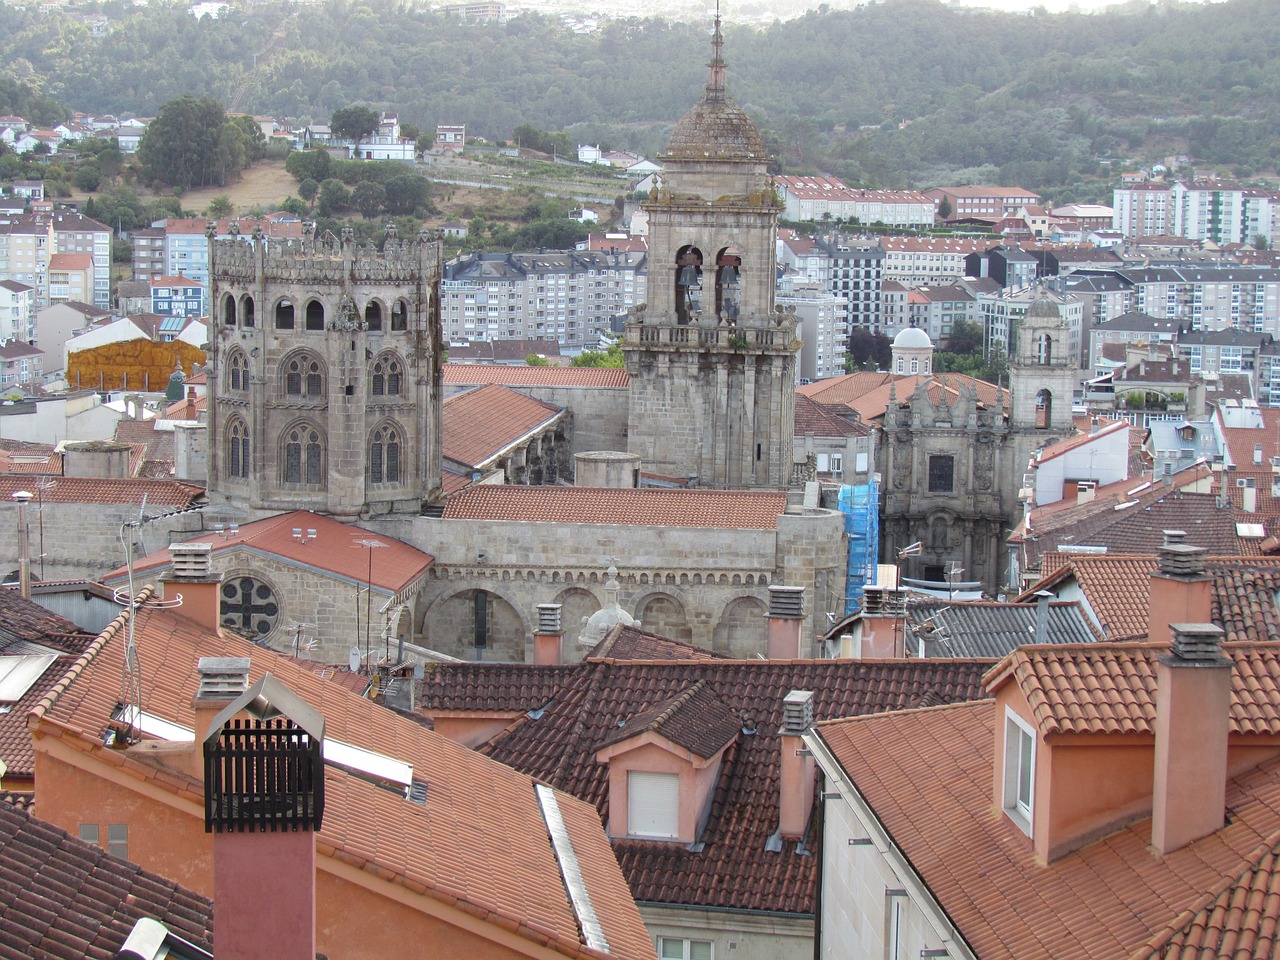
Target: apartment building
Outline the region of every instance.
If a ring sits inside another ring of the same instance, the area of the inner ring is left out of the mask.
[[[1258,237],[1264,238],[1270,246],[1277,238],[1277,227],[1280,222],[1280,193],[1223,181],[1198,180],[1175,182],[1171,188],[1172,232],[1176,235],[1222,245],[1234,243],[1251,244]]]
[[[934,202],[918,191],[868,190],[850,187],[836,177],[778,175],[772,179],[784,204],[784,217],[796,221],[853,220],[865,224],[880,224],[903,229],[925,229],[933,225],[935,218]]]
[[[847,351],[849,302],[843,297],[830,292],[822,282],[791,277],[783,278],[774,301],[783,308],[794,308],[798,322],[797,333],[803,343],[797,363],[797,377],[804,382],[843,374]]]
[[[58,210],[12,216],[0,220],[0,279],[14,281],[30,287],[35,291],[35,309],[41,308],[68,296],[50,294],[51,260],[57,255],[77,255],[88,258],[89,280],[76,297],[107,310],[110,304],[110,255],[111,233],[109,228],[74,211]],[[58,277],[66,282],[65,263]]]
[[[207,229],[210,222],[204,218],[170,218],[153,223],[151,227],[134,231],[131,239],[135,279],[154,280],[163,276],[181,276],[207,287],[209,274]],[[223,238],[239,235],[251,235],[260,228],[268,241],[300,240],[302,236],[302,222],[288,214],[279,213],[260,218],[243,217],[216,221],[216,237]]]
[[[1139,183],[1124,185],[1113,190],[1113,216],[1111,226],[1127,238],[1160,236],[1170,234],[1173,228],[1171,187],[1168,183],[1145,181]]]
[[[1150,268],[1121,271],[1118,275],[1132,284],[1131,308],[1154,315],[1183,320],[1193,329],[1216,330],[1232,327],[1243,330],[1280,335],[1280,269],[1260,267],[1180,267],[1176,268]]]
[[[450,339],[484,340],[507,339],[553,339],[567,346],[595,346],[602,333],[611,332],[611,320],[646,299],[647,254],[640,252],[569,251],[537,253],[474,253],[446,263],[441,288],[443,334]]]
[[[863,329],[874,333],[881,331],[881,289],[885,251],[877,241],[857,240],[841,236],[817,239],[816,247],[827,260],[827,288],[832,294],[848,302],[848,322],[850,329]]]
[[[172,317],[201,317],[207,313],[204,285],[197,281],[181,276],[162,276],[150,282],[150,312],[161,316]]]
[[[922,285],[907,292],[906,326],[914,326],[927,332],[932,342],[944,346],[951,334],[953,325],[960,320],[972,323],[976,321],[976,296],[962,285]],[[890,328],[886,326],[885,333],[893,337],[902,327]]]
[[[885,237],[879,242],[884,254],[882,269],[882,279],[895,281],[907,287],[912,287],[924,284],[946,284],[965,277],[965,258],[970,254],[987,249],[993,243],[989,240],[977,238],[897,237]]]
[[[1037,194],[1021,188],[983,185],[967,185],[951,187],[940,187],[925,191],[924,195],[932,201],[936,212],[945,198],[950,208],[949,221],[971,218],[986,219],[997,219],[1016,216],[1021,207],[1041,205],[1042,198]]]
[[[984,350],[989,355],[996,347],[1008,356],[1013,356],[1017,346],[1016,339],[1017,331],[1029,306],[1038,299],[1047,296],[1057,307],[1068,328],[1066,347],[1071,363],[1078,366],[1081,358],[1083,321],[1083,304],[1077,297],[1047,291],[1037,285],[1019,289],[1003,289],[997,292],[978,291],[975,295],[975,322],[980,321],[984,329]]]
[[[0,280],[0,342],[15,340],[32,341],[35,337],[35,293],[34,288],[13,280]]]

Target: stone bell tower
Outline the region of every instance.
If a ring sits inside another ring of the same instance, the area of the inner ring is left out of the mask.
[[[644,205],[650,228],[648,303],[634,309],[626,322],[623,348],[631,384],[627,448],[655,473],[694,479],[698,486],[724,488],[785,488],[791,480],[797,340],[795,315],[774,309],[774,270],[777,218],[781,205],[768,180],[766,151],[756,125],[726,94],[720,18],[716,15],[709,80],[701,100],[677,123],[665,154],[663,182]]]
[[[352,230],[316,237],[308,224],[302,241],[268,242],[259,228],[252,237],[210,238],[211,328],[208,428],[209,500],[252,517],[302,508],[346,519],[417,510],[440,492],[441,350],[439,312],[440,246],[423,231],[413,240],[400,240],[391,225],[382,249],[356,242]]]
[[[1010,362],[1011,424],[1016,430],[1047,431],[1059,437],[1072,431],[1072,398],[1077,372],[1069,348],[1069,326],[1053,296],[1047,292],[1031,301],[1018,325]]]

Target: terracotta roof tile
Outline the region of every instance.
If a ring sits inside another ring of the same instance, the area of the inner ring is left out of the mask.
[[[601,387],[623,389],[629,386],[629,377],[625,370],[617,368],[562,367],[539,367],[473,364],[445,364],[443,368],[444,384],[448,386],[491,384],[500,384],[515,388],[536,386],[553,387]]]
[[[317,836],[317,849],[400,886],[457,907],[569,956],[600,956],[585,947],[574,910],[568,900],[532,780],[314,674],[297,663],[223,631],[214,634],[172,610],[142,606],[133,633],[142,674],[142,698],[148,713],[189,728],[195,724],[192,703],[199,682],[194,666],[201,656],[251,657],[250,684],[268,672],[325,717],[326,736],[411,763],[414,778],[428,783],[428,800],[424,806],[327,765],[324,827]],[[84,749],[105,760],[155,770],[144,754],[102,748],[100,732],[117,707],[128,615],[120,615],[32,714],[31,723],[83,738]],[[653,947],[615,866],[611,875],[609,846],[593,810],[561,792],[556,797],[591,888],[592,902],[616,957],[654,958]]]
[[[1227,781],[1227,803],[1232,821],[1216,833],[1160,858],[1150,852],[1150,819],[1137,821],[1047,865],[1037,859],[1018,826],[993,811],[994,711],[989,701],[830,722],[819,725],[818,733],[975,954],[984,958],[1111,960],[1116,958],[1223,957],[1257,960],[1274,956],[1268,939],[1280,910],[1280,898],[1272,896],[1257,919],[1260,947],[1242,952],[1218,947],[1238,943],[1229,932],[1256,920],[1241,909],[1229,914],[1225,906],[1260,889],[1277,889],[1274,852],[1280,819],[1280,760],[1270,760]]]
[[[186,482],[142,479],[110,479],[62,477],[50,488],[43,492],[42,497],[45,502],[55,503],[140,504],[145,496],[148,508],[168,507],[183,510],[193,507],[204,497],[204,488]],[[28,478],[0,475],[0,502],[7,502],[14,492],[29,488],[32,481]]]
[[[1009,680],[1017,684],[1027,699],[1041,733],[1151,733],[1155,719],[1156,687],[1156,658],[1167,651],[1167,645],[1143,643],[1094,643],[1058,645],[1032,645],[1019,648],[995,666],[985,679],[991,692]],[[1280,643],[1226,643],[1222,651],[1236,664],[1232,674],[1231,732],[1280,734]]]
[[[710,660],[727,659],[720,654],[623,624],[618,624],[587,654],[591,658],[610,658],[616,660]]]
[[[737,722],[755,733],[743,734],[726,750],[699,851],[677,845],[615,838],[613,847],[637,901],[813,914],[817,879],[816,858],[800,852],[790,841],[781,853],[769,853],[764,846],[778,824],[779,731],[783,717],[783,699],[790,690],[813,690],[815,716],[830,718],[983,696],[978,680],[991,661],[747,661],[696,659],[647,661],[592,658],[554,675],[557,688],[547,697],[551,677],[546,668],[516,664],[440,664],[424,682],[424,711],[465,708],[467,698],[456,695],[459,687],[483,691],[487,675],[504,691],[518,690],[517,673],[529,672],[528,700],[505,699],[505,707],[536,712],[520,718],[481,749],[490,756],[594,804],[603,818],[608,812],[608,768],[593,759],[600,743],[615,733],[619,721],[629,722],[700,684],[736,714]],[[495,700],[480,696],[471,708],[491,707]]]
[[[800,437],[811,435],[818,437],[829,437],[866,436],[871,431],[864,425],[855,423],[833,412],[826,406],[802,394],[797,394],[795,412],[795,436]]]
[[[445,458],[468,467],[478,467],[489,463],[522,438],[562,415],[562,408],[537,400],[498,384],[490,384],[449,396],[444,399],[442,417],[442,450]]]
[[[212,950],[212,902],[138,866],[110,855],[31,815],[18,804],[0,802],[0,930],[0,958],[55,960],[105,960],[116,956],[137,920],[145,916],[159,919],[173,932],[204,950]]]
[[[775,529],[778,515],[785,512],[787,500],[785,492],[657,489],[625,489],[477,485],[448,498],[443,515],[448,519],[669,526],[674,527],[735,527]]]
[[[434,557],[406,543],[384,535],[376,535],[329,517],[305,511],[296,511],[240,525],[235,535],[208,532],[181,542],[211,544],[214,556],[242,549],[267,554],[289,563],[311,567],[354,582],[371,582],[374,587],[395,594],[412,584],[434,561]],[[135,576],[167,568],[172,557],[166,547],[134,562]],[[316,530],[315,540],[302,543],[293,538],[293,529]],[[109,583],[125,576],[127,572],[122,566],[104,576],[103,582]],[[373,540],[383,544],[385,549],[368,548],[361,540]]]
[[[727,704],[718,698],[704,681],[699,680],[674,697],[658,703],[622,722],[597,745],[601,748],[626,741],[646,732],[653,732],[705,759],[713,757],[735,739],[743,723]]]

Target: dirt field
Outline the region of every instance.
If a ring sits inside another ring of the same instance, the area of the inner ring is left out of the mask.
[[[261,160],[251,165],[244,173],[240,181],[225,187],[216,187],[189,191],[183,194],[181,201],[184,208],[203,212],[212,198],[224,194],[229,196],[234,206],[235,213],[241,214],[258,206],[266,210],[275,209],[281,201],[296,191],[296,181],[286,173],[283,160]]]

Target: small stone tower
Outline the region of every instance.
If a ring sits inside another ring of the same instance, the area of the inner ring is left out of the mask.
[[[1010,361],[1011,427],[1021,430],[1046,430],[1060,435],[1072,428],[1071,405],[1077,375],[1068,349],[1069,337],[1068,325],[1052,295],[1045,293],[1031,302],[1017,327],[1014,347]]]
[[[356,242],[352,230],[316,237],[309,224],[301,241],[269,242],[258,229],[251,238],[215,239],[210,232],[211,326],[208,431],[210,501],[250,516],[304,508],[342,518],[417,511],[440,491],[441,347],[439,313],[440,246],[423,231],[414,240],[400,240],[390,225],[383,249]]]
[[[700,101],[677,123],[664,158],[664,181],[643,206],[649,216],[648,303],[633,310],[627,321],[623,348],[630,377],[628,449],[656,473],[695,479],[699,486],[725,488],[785,488],[792,472],[797,340],[795,315],[774,309],[775,244],[780,203],[768,180],[766,151],[756,125],[726,94],[720,19],[716,16],[709,82]]]

